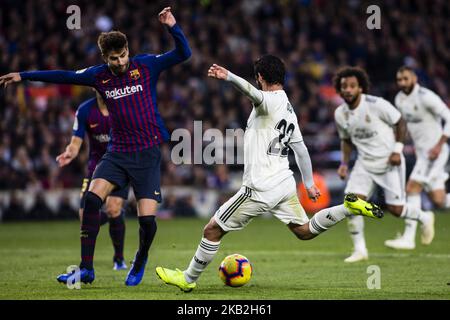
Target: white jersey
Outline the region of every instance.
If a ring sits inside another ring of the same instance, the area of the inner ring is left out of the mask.
[[[401,91],[395,96],[395,104],[405,119],[407,123],[408,130],[415,146],[417,155],[423,156],[427,156],[428,151],[437,144],[443,134],[442,119],[446,119],[446,130],[448,132],[450,112],[446,104],[441,100],[439,96],[432,91],[416,84],[410,94],[408,95]],[[446,133],[447,137],[450,134]]]
[[[388,160],[394,149],[396,140],[393,126],[400,120],[401,116],[400,112],[390,103],[383,98],[362,94],[359,106],[352,111],[346,103],[339,106],[335,112],[335,119],[339,135],[341,139],[350,139],[357,149],[358,155],[357,159],[367,171],[378,174],[385,173],[390,167]]]
[[[247,122],[247,126],[244,137],[244,166],[243,185],[258,191],[266,191],[274,188],[286,179],[292,176],[293,172],[289,169],[288,152],[287,144],[290,142],[299,142],[303,140],[298,124],[296,115],[284,90],[278,90],[276,91],[259,91],[263,94],[263,99],[260,105],[254,107]]]

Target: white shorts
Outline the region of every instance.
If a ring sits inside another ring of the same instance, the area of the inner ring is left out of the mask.
[[[391,166],[389,170],[382,174],[375,174],[367,171],[359,161],[356,161],[354,166],[350,174],[349,180],[345,189],[345,193],[353,193],[365,196],[369,199],[375,190],[377,185],[383,189],[386,203],[390,205],[406,205],[405,177],[406,175],[405,160],[402,156],[401,166]]]
[[[426,156],[417,156],[416,162],[412,172],[409,177],[409,180],[413,180],[422,184],[426,192],[437,190],[445,190],[445,183],[449,177],[449,175],[445,169],[448,160],[449,152],[448,147],[444,146],[438,158],[433,161],[429,160]]]
[[[240,190],[217,210],[214,216],[215,220],[224,231],[233,231],[242,229],[254,218],[262,215],[267,212],[271,213],[286,225],[290,223],[301,225],[308,223],[309,219],[300,203],[297,195],[297,191],[295,179],[291,176],[279,184],[276,188],[262,192],[255,191],[246,186],[242,186]]]

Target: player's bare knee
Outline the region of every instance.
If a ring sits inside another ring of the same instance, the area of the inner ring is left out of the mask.
[[[211,241],[220,241],[220,240],[225,233],[217,223],[212,219],[211,219],[209,223],[204,227],[203,234],[204,238],[205,238]]]
[[[387,207],[388,211],[392,213],[394,216],[399,217],[400,217],[403,211],[403,206],[387,205]]]
[[[106,212],[109,217],[114,218],[120,216],[122,207],[123,199],[107,198],[106,205]]]
[[[89,191],[95,194],[103,200],[101,201],[105,201],[106,197],[114,190],[115,186],[111,183],[108,181],[104,179],[99,178],[97,179],[92,180],[89,186]]]
[[[446,204],[446,198],[444,197],[431,197],[431,200],[435,207],[441,209],[445,208]]]
[[[121,212],[121,206],[111,205],[106,207],[106,214],[111,218],[115,218],[119,216],[120,216]]]
[[[421,192],[423,188],[421,184],[415,181],[411,180],[407,183],[406,187],[406,191],[408,195],[411,194],[416,194],[421,193]]]

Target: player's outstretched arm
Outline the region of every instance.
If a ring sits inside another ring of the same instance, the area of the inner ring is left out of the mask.
[[[161,71],[186,60],[190,57],[192,53],[187,40],[181,29],[177,23],[175,18],[171,11],[171,7],[165,7],[158,15],[158,19],[162,24],[167,26],[170,33],[175,41],[175,49],[163,54],[156,56],[156,62],[158,67]]]
[[[316,201],[320,194],[319,189],[315,186],[313,178],[313,172],[312,165],[309,153],[307,148],[303,141],[289,143],[289,147],[294,151],[295,158],[297,165],[301,172],[303,181],[309,197],[311,200]]]
[[[6,88],[9,83],[18,82],[25,80],[47,82],[51,83],[66,84],[74,84],[90,86],[94,86],[94,78],[92,74],[89,69],[84,69],[86,70],[74,71],[53,70],[47,71],[38,71],[18,72],[10,73],[6,75],[0,77],[0,86],[4,84]]]
[[[56,157],[56,161],[58,162],[59,167],[61,167],[65,166],[71,162],[72,160],[76,158],[79,153],[83,141],[80,137],[74,136],[72,136],[70,144],[66,146],[65,151]]]
[[[234,86],[248,97],[252,101],[255,106],[257,106],[261,104],[263,100],[263,94],[256,88],[247,81],[240,77],[234,74],[228,70],[214,63],[208,70],[208,76],[216,79],[230,81]]]

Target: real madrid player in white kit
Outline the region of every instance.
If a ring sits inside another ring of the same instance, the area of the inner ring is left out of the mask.
[[[188,267],[185,271],[156,267],[156,273],[165,283],[177,286],[184,291],[191,291],[196,285],[196,281],[218,251],[221,239],[229,231],[241,230],[254,218],[266,212],[270,212],[286,225],[300,240],[308,240],[317,236],[348,216],[355,215],[363,215],[381,218],[383,213],[377,206],[357,198],[354,194],[346,195],[344,204],[322,210],[317,213],[309,220],[298,199],[295,179],[292,172],[289,168],[288,155],[289,148],[293,150],[309,196],[314,201],[321,195],[313,180],[311,161],[300,131],[295,113],[283,88],[285,69],[283,62],[275,56],[265,55],[255,62],[254,69],[258,86],[263,90],[258,90],[245,80],[237,76],[220,66],[214,65],[208,70],[208,76],[218,79],[229,81],[251,100],[254,107],[248,119],[244,139],[244,165],[243,186],[236,194],[219,208],[204,229],[203,237]]]
[[[345,101],[335,110],[335,119],[341,142],[342,160],[338,172],[339,176],[344,179],[348,177],[348,165],[353,145],[357,151],[357,158],[350,174],[345,193],[354,193],[364,200],[371,197],[377,185],[383,189],[387,208],[393,215],[406,219],[419,220],[422,224],[422,236],[427,242],[431,242],[434,236],[434,214],[430,212],[423,212],[420,207],[406,202],[405,182],[406,168],[402,151],[406,130],[406,125],[399,111],[390,103],[383,98],[368,95],[369,80],[365,71],[357,67],[346,67],[337,72],[334,81],[335,89]],[[352,216],[348,221],[349,229],[354,245],[354,250],[351,256],[347,258],[344,262],[353,262],[369,259],[363,231],[365,222],[357,216]]]
[[[421,193],[424,189],[433,203],[438,208],[450,208],[450,194],[446,194],[445,183],[449,176],[445,169],[449,155],[447,140],[450,135],[450,111],[447,106],[437,94],[430,90],[421,86],[417,82],[417,77],[413,69],[405,66],[399,69],[396,76],[397,84],[400,89],[395,98],[395,105],[402,114],[407,123],[408,130],[415,147],[416,162],[410,176],[406,187],[407,197],[407,202],[421,207]],[[405,233],[399,238],[385,241],[386,246],[397,249],[414,249],[417,224],[416,220],[405,220]],[[426,240],[422,238],[422,244],[429,244]],[[446,125],[442,127],[442,119]]]

